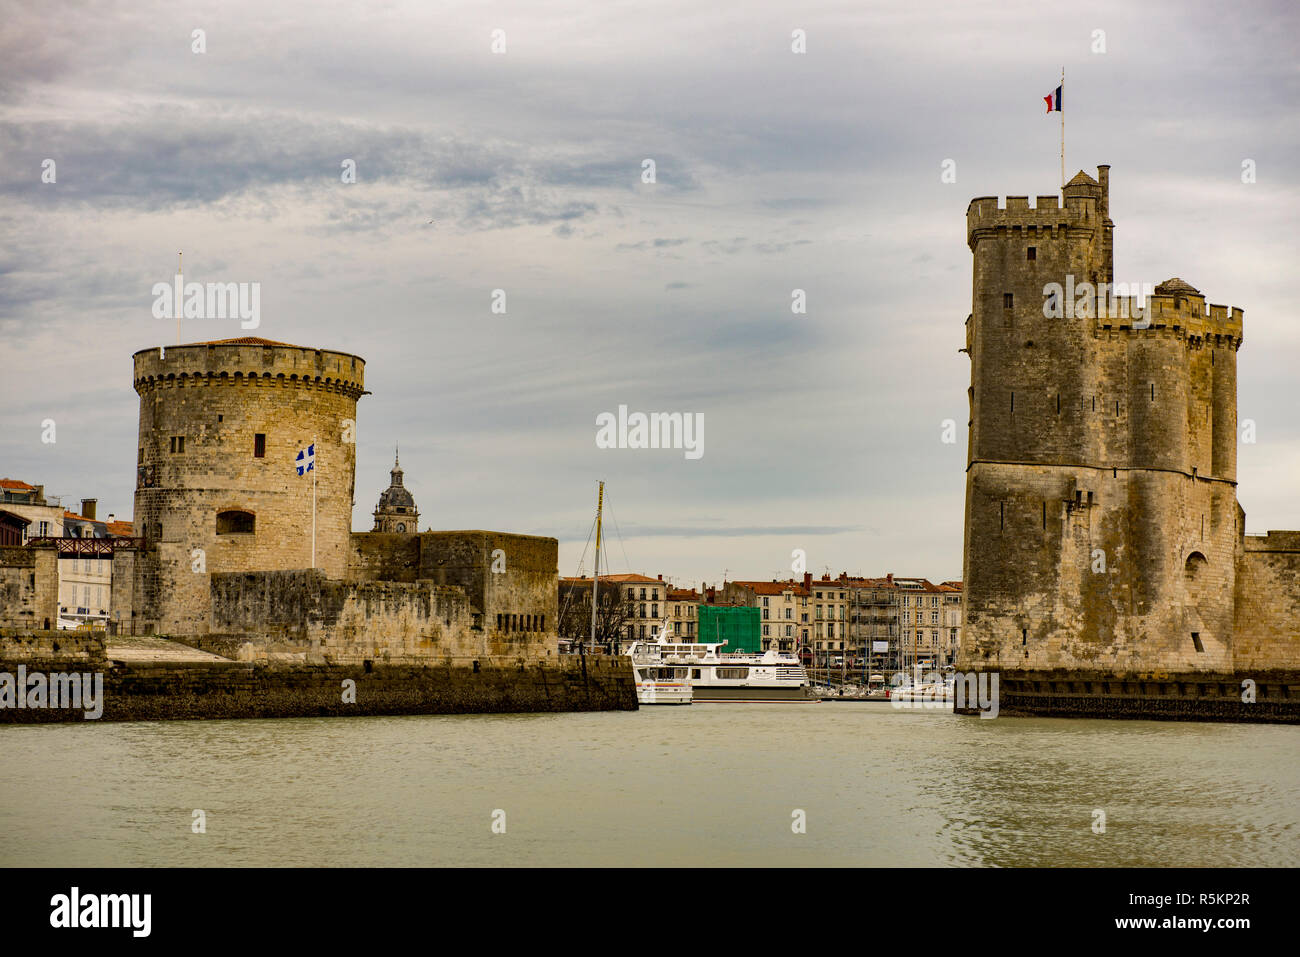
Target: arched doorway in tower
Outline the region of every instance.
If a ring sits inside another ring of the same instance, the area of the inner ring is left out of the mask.
[[[1190,639],[1193,651],[1198,654],[1204,653],[1206,639],[1212,636],[1207,634],[1204,622],[1212,595],[1212,586],[1208,560],[1204,554],[1199,551],[1193,551],[1187,556],[1184,566],[1184,583],[1188,612],[1186,619],[1191,636],[1185,636],[1184,640]]]

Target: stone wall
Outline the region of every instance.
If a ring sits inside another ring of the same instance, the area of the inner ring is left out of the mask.
[[[381,664],[276,666],[235,664],[212,666],[111,668],[104,673],[104,710],[100,720],[115,721],[195,719],[557,712],[636,710],[637,702],[629,659],[592,657],[583,662],[539,662],[527,664],[485,659],[440,668]],[[84,712],[76,709],[0,709],[0,723],[84,722]],[[24,650],[0,639],[0,671],[14,672],[19,662],[33,669],[34,661],[15,656]],[[94,663],[69,656],[40,662],[50,670],[89,670]],[[344,702],[345,681],[355,682],[355,703]]]
[[[0,628],[55,628],[58,617],[58,591],[59,583],[57,550],[51,545],[0,547]]]
[[[24,664],[30,669],[64,670],[73,669],[102,669],[108,665],[104,636],[70,631],[13,629],[0,627],[0,671],[12,671],[17,664]]]
[[[257,657],[279,654],[299,654],[305,659],[335,662],[380,661],[430,661],[493,656],[532,660],[546,657],[554,649],[534,633],[498,631],[482,627],[482,619],[460,588],[424,580],[413,582],[342,582],[326,578],[319,570],[221,573],[211,575],[211,641],[205,644],[186,638],[187,643],[222,654]],[[238,651],[246,642],[252,648]]]
[[[1271,531],[1265,536],[1244,536],[1242,557],[1238,564],[1236,591],[1235,659],[1239,669],[1255,669],[1275,667],[1300,668],[1300,531]]]
[[[505,636],[530,633],[539,641],[553,644],[558,632],[558,541],[554,538],[485,531],[448,531],[420,533],[419,578],[462,588],[475,608],[482,612],[484,629]]]
[[[1300,671],[1293,669],[1190,673],[1063,669],[999,673],[997,716],[1038,716],[1283,723],[1300,723]],[[962,708],[959,713],[976,715],[976,708]]]
[[[348,580],[367,581],[392,581],[413,582],[417,579],[420,565],[420,541],[417,535],[377,532],[355,533],[351,534],[347,575]]]

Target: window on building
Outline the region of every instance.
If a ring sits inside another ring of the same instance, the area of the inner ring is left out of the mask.
[[[265,458],[266,440],[266,435],[263,433],[255,433],[254,456],[258,458]]]
[[[185,436],[172,436],[170,439],[170,449],[171,453],[184,453]]]
[[[646,599],[646,589],[641,587],[639,598],[643,600]]]
[[[1013,293],[1004,293],[1004,297],[1003,300],[1004,304],[1004,308],[1008,309],[1013,308]]]
[[[792,625],[785,625],[785,637],[792,637]]]
[[[1030,245],[1027,249],[1027,261],[1036,261],[1036,247]]]
[[[216,531],[217,535],[228,534],[250,534],[255,532],[255,517],[254,513],[238,510],[228,510],[216,514]]]
[[[762,635],[765,637],[770,637],[770,625],[762,625]]]
[[[785,619],[792,619],[793,615],[793,609],[790,607],[785,607]]]

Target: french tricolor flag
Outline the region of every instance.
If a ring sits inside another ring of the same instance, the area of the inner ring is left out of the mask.
[[[1058,86],[1053,94],[1044,97],[1047,107],[1046,112],[1063,111],[1063,86]]]

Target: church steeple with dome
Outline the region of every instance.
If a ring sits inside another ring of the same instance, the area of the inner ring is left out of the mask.
[[[375,522],[373,531],[412,534],[418,532],[418,513],[412,494],[403,486],[403,475],[398,452],[395,448],[395,464],[390,474],[392,483],[381,495],[374,516]]]

